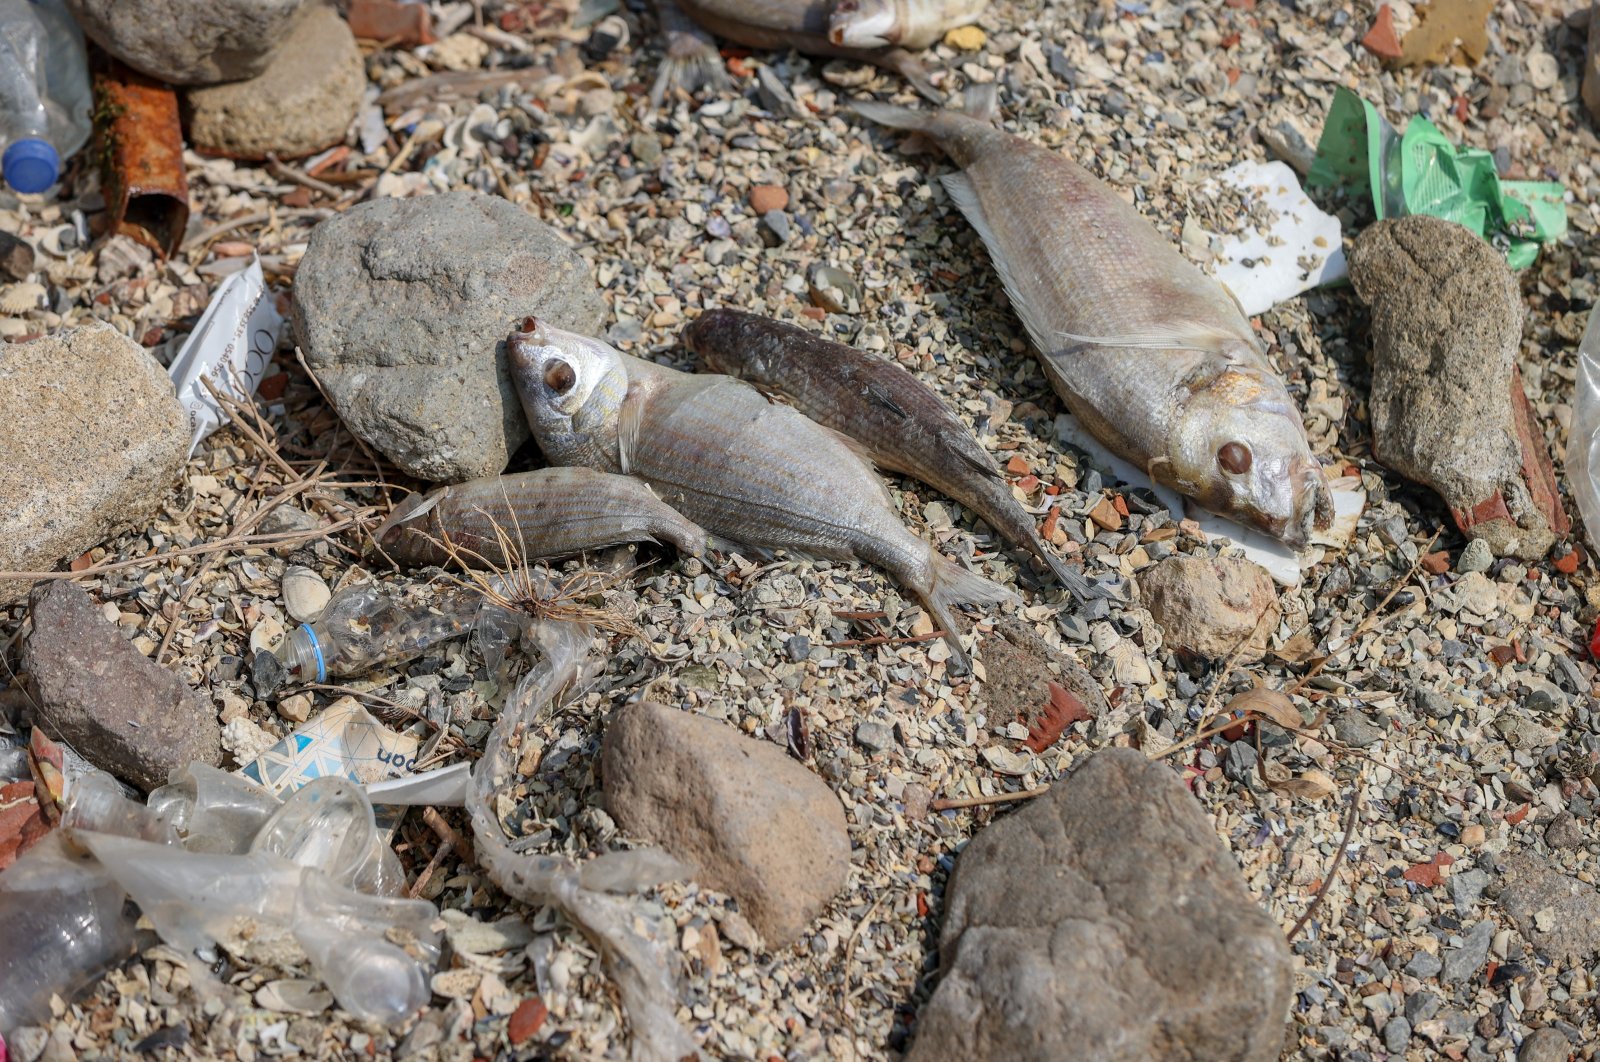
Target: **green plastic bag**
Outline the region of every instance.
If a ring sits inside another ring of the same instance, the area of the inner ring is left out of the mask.
[[[1415,117],[1399,135],[1371,104],[1344,87],[1339,89],[1331,106],[1307,182],[1309,188],[1338,187],[1352,194],[1368,193],[1378,219],[1417,214],[1434,215],[1460,224],[1505,250],[1509,266],[1518,270],[1533,264],[1540,244],[1566,235],[1565,187],[1557,182],[1501,181],[1490,152],[1454,146],[1427,118]]]

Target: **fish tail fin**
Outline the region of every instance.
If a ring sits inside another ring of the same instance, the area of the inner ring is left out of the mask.
[[[727,87],[728,81],[721,56],[714,38],[684,17],[664,26],[667,47],[650,92],[651,110],[659,110],[669,93],[679,89],[692,96],[704,88],[718,94]]]
[[[1092,596],[1090,584],[1083,574],[1076,568],[1055,555],[1043,541],[1036,537],[1034,553],[1049,567],[1057,582],[1078,602],[1086,602]]]
[[[924,602],[945,634],[945,639],[961,671],[966,672],[971,670],[970,657],[962,646],[953,610],[957,604],[994,605],[1018,601],[1016,594],[984,577],[960,567],[937,553],[930,547],[932,573],[929,588],[923,596]]]

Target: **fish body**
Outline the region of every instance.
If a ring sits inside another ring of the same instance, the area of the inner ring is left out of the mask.
[[[691,45],[679,27],[679,10],[706,32],[747,47],[765,50],[795,49],[808,54],[873,63],[899,73],[923,94],[938,99],[924,68],[906,49],[927,47],[950,29],[976,21],[986,6],[986,0],[657,0],[661,21],[669,36],[667,64],[655,91],[658,96],[673,82],[689,85],[709,80],[697,71],[705,65],[704,47]]]
[[[373,535],[386,554],[405,564],[442,566],[456,559],[471,567],[507,567],[530,560],[560,557],[631,542],[666,541],[685,554],[704,555],[707,538],[705,531],[658,498],[648,485],[638,479],[577,467],[551,467],[518,474],[478,479],[407,497]]]
[[[1059,582],[1081,594],[1086,588],[1082,576],[1052,554],[1039,535],[1032,517],[1020,506],[987,451],[934,391],[901,366],[789,324],[738,311],[722,309],[703,312],[683,335],[688,348],[712,371],[724,373],[787,396],[810,418],[860,443],[878,467],[916,478],[973,510],[1007,540],[1037,556],[1051,567]]]
[[[857,112],[881,124],[927,133],[962,170],[943,180],[957,206],[980,233],[1012,303],[1042,358],[1047,376],[1074,416],[1110,450],[1215,512],[1266,531],[1295,548],[1306,546],[1312,530],[1332,525],[1332,495],[1285,386],[1268,362],[1248,320],[1225,289],[1190,263],[1120,195],[1068,158],[997,129],[988,122],[958,111],[920,112],[879,103],[860,103]]]
[[[950,608],[957,603],[991,604],[1015,599],[1009,591],[955,565],[905,527],[882,480],[845,440],[788,406],[771,403],[751,385],[725,375],[685,373],[625,356],[599,341],[571,334],[530,319],[506,343],[512,373],[535,436],[552,463],[585,462],[606,471],[636,475],[652,486],[667,503],[715,535],[761,549],[782,549],[838,559],[862,559],[885,569],[917,595],[942,626],[958,662],[967,663]],[[581,418],[590,434],[582,439],[569,425]],[[627,385],[619,401],[613,384],[620,375]]]

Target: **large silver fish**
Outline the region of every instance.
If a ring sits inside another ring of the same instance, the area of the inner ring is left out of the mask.
[[[508,362],[533,433],[549,461],[636,475],[655,488],[663,500],[716,536],[759,548],[784,549],[839,559],[862,559],[886,569],[917,596],[941,626],[959,664],[968,663],[951,610],[956,603],[993,604],[1016,599],[1013,593],[954,564],[905,527],[882,480],[843,438],[790,407],[770,402],[748,383],[724,375],[689,374],[623,355],[603,342],[564,331],[530,318],[507,341]]]
[[[1333,499],[1322,469],[1311,453],[1300,417],[1238,305],[1224,288],[1191,264],[1117,193],[1071,160],[959,111],[924,112],[864,101],[855,110],[876,123],[928,134],[962,170],[942,178],[951,198],[981,235],[1015,310],[1040,353],[1049,380],[1074,415],[1110,450],[1217,513],[1264,530],[1296,549],[1306,546],[1312,531],[1332,525]]]
[[[1033,518],[1022,508],[987,451],[934,391],[901,366],[885,358],[873,356],[791,324],[735,310],[719,309],[704,312],[682,333],[685,344],[712,372],[722,372],[788,396],[810,418],[859,442],[877,466],[919,479],[967,506],[1008,541],[1032,553],[1049,566],[1060,584],[1082,599],[1089,590],[1083,576],[1052,553],[1040,537]]]
[[[656,0],[659,17],[668,40],[667,57],[651,94],[657,103],[668,88],[678,84],[689,90],[720,79],[720,61],[714,43],[685,24],[684,15],[702,30],[746,47],[781,50],[792,48],[808,54],[870,62],[902,74],[921,94],[938,99],[924,68],[906,49],[921,49],[939,40],[948,30],[977,21],[989,0]]]
[[[683,552],[698,555],[705,553],[707,533],[663,502],[641,480],[580,467],[551,467],[518,474],[482,478],[439,488],[427,495],[415,494],[402,501],[372,536],[389,556],[405,564],[442,565],[458,560],[470,567],[508,567],[536,559],[556,558],[631,542],[664,540]]]

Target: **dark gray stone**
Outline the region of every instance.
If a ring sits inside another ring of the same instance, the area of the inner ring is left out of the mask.
[[[1524,1040],[1518,1052],[1517,1062],[1568,1062],[1573,1050],[1573,1045],[1560,1030],[1549,1027],[1533,1030]]]
[[[856,726],[854,737],[856,744],[869,752],[879,752],[893,747],[895,742],[892,728],[883,724],[864,720]]]
[[[504,340],[525,315],[539,316],[562,328],[595,335],[606,311],[583,260],[550,228],[507,200],[468,191],[409,199],[383,199],[358,206],[316,227],[296,276],[294,316],[297,338],[347,426],[410,474],[427,480],[453,482],[502,472],[512,452],[531,437],[504,360]]]
[[[1277,1060],[1292,988],[1292,962],[1280,928],[1253,900],[1236,865],[1202,810],[1168,767],[1132,750],[1110,749],[1097,753],[1038,800],[981,831],[961,854],[952,878],[941,934],[942,978],[918,1022],[909,1060],[955,1059],[1244,1060]]]
[[[66,5],[86,34],[109,53],[154,78],[176,84],[208,84],[252,78],[264,71],[273,54],[308,5],[306,0],[142,0],[134,4],[124,0],[66,0]]]
[[[38,698],[37,722],[49,736],[66,742],[92,764],[147,791],[167,783],[170,771],[198,762],[214,766],[221,761],[221,728],[208,700],[189,688],[177,675],[146,658],[102,615],[100,607],[79,586],[64,580],[44,584],[31,597],[33,630],[24,648],[24,666],[32,678]]]
[[[1439,1011],[1441,1004],[1440,998],[1432,992],[1423,990],[1412,994],[1406,998],[1404,1009],[1405,1016],[1414,1028],[1419,1023],[1430,1020]]]
[[[1353,709],[1346,709],[1334,720],[1334,735],[1340,741],[1357,748],[1369,747],[1384,739],[1385,733],[1383,728],[1374,723],[1358,711]]]
[[[32,247],[28,242],[9,232],[0,231],[0,279],[19,281],[24,279],[34,271],[35,254]]]
[[[624,707],[606,728],[601,761],[606,809],[627,833],[654,842],[691,867],[696,881],[737,898],[740,910],[770,945],[777,948],[792,942],[847,881],[851,850],[843,808],[831,789],[774,743],[752,740],[725,723],[653,702]]]
[[[1420,980],[1424,980],[1437,976],[1442,968],[1442,963],[1438,956],[1428,952],[1419,950],[1406,965],[1404,972]]]
[[[1408,1018],[1400,1015],[1389,1020],[1383,1027],[1383,1038],[1385,1046],[1390,1052],[1397,1053],[1403,1052],[1411,1039],[1412,1025]]]
[[[1442,982],[1455,983],[1470,979],[1485,965],[1496,927],[1494,922],[1486,919],[1478,923],[1464,936],[1462,945],[1446,952],[1442,964]]]

